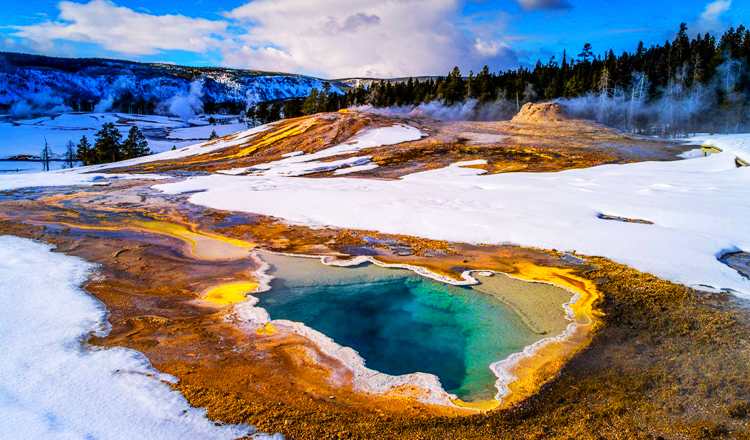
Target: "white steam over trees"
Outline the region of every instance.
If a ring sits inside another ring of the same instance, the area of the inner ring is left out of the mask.
[[[168,100],[160,104],[157,108],[157,113],[164,114],[172,116],[176,116],[186,122],[195,117],[199,113],[203,112],[203,103],[201,98],[203,97],[203,85],[201,81],[195,79],[190,86],[190,90],[186,93],[181,93],[174,96]]]
[[[552,57],[546,64],[539,61],[532,70],[524,67],[494,74],[486,68],[475,75],[472,71],[466,78],[455,68],[447,77],[382,81],[376,82],[368,87],[360,86],[347,92],[344,106],[369,105],[403,113],[430,109],[425,114],[435,114],[450,119],[507,119],[524,101],[553,100],[564,105],[573,116],[590,119],[631,132],[669,136],[680,136],[698,131],[717,132],[735,132],[750,129],[750,101],[746,98],[750,90],[750,32],[742,26],[728,30],[718,40],[708,33],[689,38],[687,25],[682,24],[674,40],[647,48],[641,42],[634,52],[625,52],[618,56],[611,50],[595,55],[593,47],[587,43],[577,58],[570,59],[564,51],[561,64]]]

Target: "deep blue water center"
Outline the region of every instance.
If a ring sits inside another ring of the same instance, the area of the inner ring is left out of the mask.
[[[276,256],[270,258],[273,268],[270,273],[275,276],[269,291],[258,294],[259,306],[265,308],[273,319],[285,319],[300,322],[330,337],[338,344],[355,349],[365,361],[368,368],[392,375],[425,372],[438,376],[444,389],[466,400],[491,399],[496,393],[495,378],[489,367],[491,363],[502,359],[539,339],[519,318],[515,313],[495,298],[466,287],[449,286],[419,276],[410,271],[380,268],[369,264],[352,268],[326,267],[318,261]]]

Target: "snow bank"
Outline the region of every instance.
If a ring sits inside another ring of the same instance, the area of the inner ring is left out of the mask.
[[[96,172],[163,160],[174,160],[194,155],[207,153],[247,142],[248,138],[269,128],[270,124],[253,128],[236,134],[233,139],[224,141],[198,143],[179,149],[114,163],[88,166],[50,172],[16,174],[8,175],[0,174],[0,190],[8,190],[29,187],[65,186],[74,185],[90,185],[108,179],[162,179],[166,177],[149,174],[105,174]],[[2,162],[0,162],[0,169],[2,169]]]
[[[170,131],[168,138],[171,139],[184,140],[209,139],[213,131],[216,131],[217,135],[221,137],[234,133],[247,130],[247,124],[242,122],[238,123],[215,125],[208,125],[192,127],[178,128]]]
[[[358,167],[365,166],[372,156],[365,156],[355,157],[328,162],[321,162],[319,160],[335,156],[349,154],[365,149],[417,140],[424,136],[418,129],[405,125],[393,125],[395,126],[364,130],[345,142],[311,154],[303,154],[296,152],[286,154],[284,159],[250,167],[227,170],[223,173],[233,175],[249,172],[256,175],[297,176],[317,172],[333,170],[345,167]]]
[[[735,168],[734,155],[750,155],[750,135],[717,137],[713,141],[726,152],[684,161],[609,165],[552,173],[514,173],[480,176],[481,170],[456,166],[414,174],[395,181],[338,178],[322,179],[289,178],[274,174],[263,176],[204,176],[154,187],[169,194],[203,191],[190,196],[190,202],[217,209],[242,211],[274,216],[310,225],[326,225],[463,242],[497,244],[509,243],[601,256],[679,283],[706,288],[729,289],[750,297],[750,281],[717,260],[722,253],[750,249],[750,167]],[[599,214],[652,221],[652,225],[602,219]]]
[[[48,116],[31,119],[13,121],[5,120],[0,122],[0,158],[6,158],[21,155],[39,156],[46,139],[56,157],[62,157],[65,151],[65,146],[69,140],[78,143],[84,134],[93,144],[95,134],[104,123],[115,123],[122,134],[126,136],[131,126],[137,126],[142,130],[156,130],[166,134],[167,130],[179,127],[184,127],[186,124],[176,119],[163,116],[147,115],[137,115],[114,113],[67,113],[52,117]],[[161,151],[171,148],[176,142],[152,138],[150,133],[146,131],[149,147],[153,151]]]
[[[82,169],[88,171],[96,171],[131,166],[146,163],[165,160],[174,160],[195,155],[204,154],[242,144],[248,141],[248,139],[256,134],[266,130],[272,126],[272,124],[267,124],[237,133],[231,140],[210,141],[199,143],[175,150],[171,150],[160,153],[108,164],[90,166]]]
[[[249,435],[256,431],[252,427],[236,425],[216,425],[206,418],[206,411],[191,407],[181,394],[171,389],[165,382],[175,382],[175,378],[155,371],[146,358],[137,351],[120,348],[105,349],[88,346],[83,342],[90,332],[103,336],[108,330],[107,315],[103,305],[78,288],[95,266],[77,258],[50,252],[50,246],[10,236],[0,236],[0,351],[4,354],[0,366],[0,412],[4,415],[0,427],[0,439],[48,438],[157,439],[229,439]],[[262,438],[274,438],[261,434]]]
[[[6,173],[16,174],[23,173],[32,173],[44,171],[44,163],[40,161],[18,161],[0,160],[0,177]],[[54,160],[56,161],[50,161],[49,166],[51,171],[55,171],[65,169],[67,165],[64,161]]]
[[[108,185],[112,180],[125,179],[143,179],[158,180],[166,178],[161,176],[150,174],[130,175],[132,174],[108,174],[96,173],[82,174],[80,170],[87,171],[88,167],[78,168],[55,171],[31,173],[0,174],[0,191],[13,190],[15,189],[37,187],[50,187],[88,185]]]

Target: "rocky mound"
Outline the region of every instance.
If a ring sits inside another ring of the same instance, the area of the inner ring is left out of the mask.
[[[512,118],[512,122],[533,123],[542,123],[557,122],[569,119],[564,109],[559,103],[545,102],[543,103],[526,103],[517,114]]]

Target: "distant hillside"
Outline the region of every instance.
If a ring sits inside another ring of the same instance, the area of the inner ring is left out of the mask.
[[[222,68],[201,68],[105,59],[73,59],[0,52],[0,108],[10,112],[36,114],[63,109],[81,111],[106,110],[140,113],[153,113],[178,98],[185,98],[187,105],[199,103],[207,113],[222,112],[237,113],[249,104],[307,96],[313,88],[321,89],[325,80],[301,75]],[[347,87],[343,83],[332,81],[333,91],[340,93],[340,87]]]
[[[385,81],[391,83],[406,83],[410,77],[383,78],[351,77],[353,78],[344,78],[332,80],[332,84],[336,84],[340,89],[345,90],[361,86],[368,89],[372,84],[376,84],[382,81]],[[440,76],[418,76],[416,77],[411,77],[414,80],[422,81],[435,80]]]

